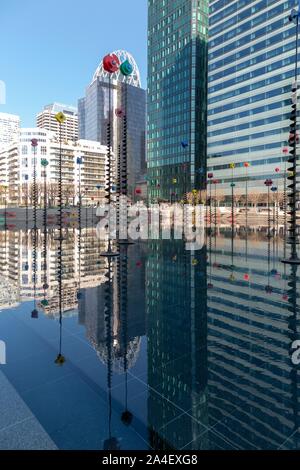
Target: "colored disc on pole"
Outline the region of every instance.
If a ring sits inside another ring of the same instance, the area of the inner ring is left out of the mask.
[[[121,73],[125,76],[127,76],[131,75],[133,71],[133,67],[129,61],[130,60],[126,60],[121,64],[120,69]]]
[[[114,73],[118,71],[120,64],[120,62],[118,58],[115,54],[107,54],[103,59],[103,66],[104,70],[110,73]]]
[[[61,124],[66,120],[66,117],[63,112],[60,112],[55,115],[55,119]]]

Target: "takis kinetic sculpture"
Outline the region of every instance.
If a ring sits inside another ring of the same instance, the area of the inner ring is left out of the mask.
[[[33,247],[33,270],[34,292],[34,308],[31,313],[31,318],[38,318],[38,311],[36,307],[36,294],[37,260],[37,245],[38,241],[37,238],[38,234],[37,225],[37,183],[36,179],[37,177],[36,166],[37,162],[36,160],[38,140],[34,138],[31,140],[31,144],[33,151],[33,237],[32,241]]]
[[[59,323],[60,327],[59,340],[59,352],[57,358],[56,356],[55,362],[57,365],[61,365],[65,362],[65,358],[62,354],[62,315],[63,305],[62,278],[62,273],[63,269],[62,260],[62,244],[63,240],[62,227],[63,223],[62,216],[62,208],[63,204],[62,195],[62,126],[66,119],[65,115],[61,111],[55,115],[55,118],[59,124],[59,140],[60,144],[59,161],[59,177],[58,194],[59,216],[58,220],[59,228],[59,235],[58,242],[59,240],[58,253],[58,268],[57,272],[58,284],[59,310]]]
[[[208,173],[209,190],[209,215],[210,225],[210,229],[211,231],[212,215],[212,183],[213,173]],[[206,203],[206,220],[207,218],[207,207],[208,205],[206,201]]]
[[[41,302],[41,305],[45,307],[48,305],[48,301],[46,298],[46,292],[48,288],[47,279],[47,174],[46,169],[49,163],[47,159],[43,158],[41,160],[41,165],[43,169],[44,187],[44,197],[43,220],[43,252],[44,274],[43,286],[44,292],[44,298]]]
[[[125,378],[125,405],[124,410],[121,415],[121,420],[124,424],[128,426],[131,424],[133,417],[132,413],[128,410],[128,359],[127,355],[128,341],[128,294],[128,245],[121,246],[118,268],[118,298],[120,317],[122,332],[122,347],[123,363],[123,367]]]
[[[81,299],[82,296],[81,291],[81,232],[82,228],[81,209],[82,205],[81,184],[81,166],[83,162],[82,158],[81,157],[77,157],[78,172],[79,176],[78,185],[78,254],[79,278],[77,296],[77,300]]]
[[[289,223],[289,238],[288,242],[291,246],[291,253],[290,258],[281,260],[285,263],[294,264],[300,264],[300,260],[297,253],[298,236],[297,231],[297,206],[298,202],[297,179],[297,146],[299,138],[297,131],[297,112],[298,90],[298,50],[299,28],[300,4],[299,1],[298,10],[292,10],[288,20],[296,25],[295,32],[295,73],[294,82],[292,86],[292,109],[290,117],[291,124],[290,126],[289,145],[291,148],[289,155],[288,162],[290,166],[288,169],[289,174],[287,178],[290,183],[288,187],[290,191],[288,195],[289,201],[289,214],[290,218]]]
[[[121,74],[125,77],[125,81],[122,85],[122,100],[123,114],[122,145],[120,149],[119,159],[118,166],[119,169],[118,174],[119,195],[117,196],[119,200],[120,195],[126,197],[126,202],[128,197],[128,153],[127,116],[128,107],[127,106],[127,82],[126,78],[130,76],[133,72],[133,67],[129,61],[125,60],[120,66],[120,70]],[[125,239],[119,239],[119,243],[133,243],[128,241],[128,232]],[[127,220],[127,216],[126,218],[122,218],[122,221]],[[119,217],[120,204],[118,209]],[[120,216],[118,221],[120,222]],[[127,210],[127,203],[126,208]]]
[[[272,187],[273,183],[274,182],[270,179],[266,179],[264,183],[267,188],[267,202],[268,220],[268,238],[272,237],[271,236],[271,223],[270,204],[270,188]]]
[[[119,70],[120,66],[120,62],[118,58],[115,54],[107,54],[103,59],[103,67],[106,72],[108,72],[109,81],[108,102],[108,111],[107,134],[107,168],[106,175],[105,194],[105,198],[109,213],[110,213],[112,198],[112,188],[113,184],[112,179],[112,157],[111,153],[112,145],[112,104],[112,95],[111,90],[112,84],[111,75]],[[110,235],[109,233],[108,240],[108,251],[102,254],[102,256],[107,256],[109,257],[118,255],[118,253],[112,251],[111,244]]]

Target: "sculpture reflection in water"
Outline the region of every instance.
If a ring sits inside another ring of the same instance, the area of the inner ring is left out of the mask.
[[[143,245],[135,245],[121,244],[118,249],[120,255],[116,257],[102,257],[103,247],[99,248],[99,256],[103,264],[104,281],[97,286],[84,289],[79,303],[79,322],[85,325],[87,337],[95,350],[101,362],[107,366],[106,377],[107,399],[108,410],[107,437],[103,444],[104,449],[109,450],[120,449],[120,436],[115,434],[115,427],[119,428],[117,420],[127,427],[135,420],[128,399],[128,372],[134,366],[139,354],[141,338],[146,333],[144,303],[144,292],[143,288],[144,280],[143,272],[145,264],[144,259],[145,255]],[[124,377],[124,402],[116,404],[112,398],[113,379],[115,375]],[[121,409],[116,418],[116,409]]]

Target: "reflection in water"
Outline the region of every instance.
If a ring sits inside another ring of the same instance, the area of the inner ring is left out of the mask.
[[[171,243],[163,241],[150,242],[146,274],[147,317],[148,321],[148,377],[149,393],[148,406],[150,445],[155,449],[182,448],[187,442],[195,442],[196,448],[206,448],[206,439],[197,439],[201,433],[202,423],[207,422],[207,389],[206,300],[206,249],[192,253],[184,250],[182,241]],[[189,415],[179,418],[187,410]]]
[[[290,349],[291,311],[293,321],[293,331],[296,336],[297,314],[298,310],[296,288],[298,281],[295,268],[291,267],[291,272],[288,281],[289,288],[288,298],[284,295],[287,277],[284,266],[280,261],[283,254],[282,245],[277,238],[278,258],[270,249],[270,238],[259,232],[250,234],[251,248],[246,263],[241,239],[235,241],[235,256],[234,281],[228,278],[226,273],[231,269],[231,247],[226,233],[218,238],[218,252],[219,266],[212,270],[214,289],[208,292],[208,364],[209,416],[217,425],[210,444],[211,448],[218,447],[219,431],[228,443],[240,449],[260,449],[277,448],[286,441],[289,446],[293,444],[287,438],[298,435],[298,421],[295,425],[295,410],[298,409],[299,395],[297,383],[298,370],[291,362]]]
[[[284,233],[269,238],[266,228],[241,229],[235,227],[234,239],[230,229],[216,225],[207,232],[207,246],[196,252],[187,251],[182,241],[157,240],[115,247],[120,254],[117,258],[100,256],[108,250],[107,243],[97,240],[95,227],[64,227],[61,242],[57,228],[38,230],[35,237],[32,230],[0,231],[0,277],[1,333],[11,346],[15,359],[5,366],[5,373],[59,448],[128,449],[294,449],[299,448],[299,367],[294,359],[295,341],[299,340],[299,278],[296,264],[291,266],[281,263],[285,250]],[[43,336],[46,344],[57,349],[57,335],[53,340],[47,336],[60,317],[60,297],[62,316],[60,326],[63,342],[59,351],[66,360],[63,368],[57,368],[54,376],[55,394],[51,388],[51,379],[39,385],[44,370],[52,377],[53,353],[48,357],[42,349],[39,355],[41,366],[32,371],[25,388],[19,384],[19,371],[14,366],[21,360],[30,366],[30,343],[25,337],[32,330]],[[8,342],[20,331],[20,307],[29,305],[31,313],[34,298],[39,318],[34,320],[22,313],[26,328],[20,337],[25,349],[24,358],[16,345]],[[39,410],[37,397],[31,400],[26,391],[33,389],[36,382],[43,390],[45,403]],[[59,287],[58,268],[60,242],[61,246],[61,293]],[[73,393],[65,393],[64,386]]]

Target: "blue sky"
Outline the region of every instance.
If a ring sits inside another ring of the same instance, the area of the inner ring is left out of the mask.
[[[105,54],[117,49],[126,49],[134,56],[140,69],[143,87],[146,88],[147,58],[147,0],[0,0],[0,80],[4,81],[6,86],[6,104],[0,104],[0,112],[20,114],[23,127],[35,126],[35,114],[40,111],[44,105],[55,101],[76,105],[78,98],[84,95],[84,91],[100,61]]]

